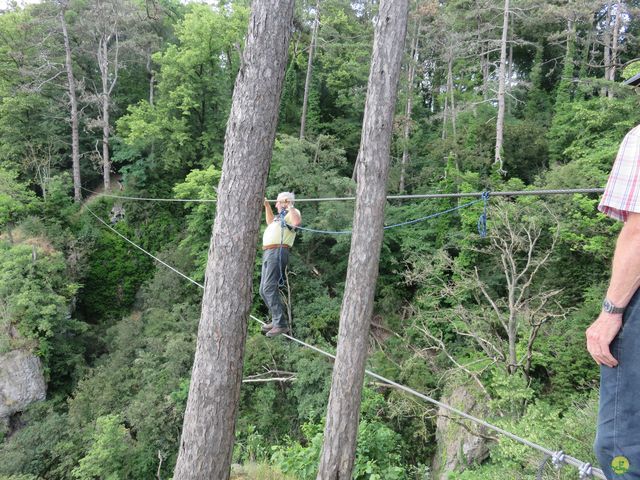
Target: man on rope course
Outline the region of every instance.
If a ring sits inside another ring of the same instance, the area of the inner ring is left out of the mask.
[[[598,209],[607,215],[624,223],[617,240],[608,290],[599,316],[586,332],[588,352],[600,366],[600,399],[597,432],[594,448],[603,471],[609,480],[640,480],[640,378],[640,254],[640,156],[640,124],[627,134],[620,147],[603,196]]]
[[[283,305],[280,296],[279,288],[284,285],[284,276],[289,257],[289,250],[293,245],[296,234],[295,228],[301,224],[301,216],[299,211],[294,207],[295,197],[292,192],[281,192],[278,196],[275,204],[278,214],[276,218],[266,197],[264,202],[267,227],[263,235],[263,255],[260,288],[260,296],[268,307],[272,321],[262,327],[262,331],[269,337],[274,337],[289,332],[289,328]]]

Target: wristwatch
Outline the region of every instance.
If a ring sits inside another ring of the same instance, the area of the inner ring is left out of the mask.
[[[613,304],[608,298],[605,298],[602,305],[602,310],[607,313],[614,314],[620,314],[624,312],[625,308],[623,307],[618,307]]]

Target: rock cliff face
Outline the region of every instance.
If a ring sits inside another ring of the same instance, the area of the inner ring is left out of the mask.
[[[481,462],[488,457],[489,451],[486,439],[472,434],[458,423],[452,421],[450,417],[457,421],[457,416],[440,407],[438,415],[436,434],[437,448],[433,463],[433,478],[437,480],[447,480],[449,472],[458,471],[463,471],[467,465]],[[486,412],[486,408],[475,393],[473,388],[466,386],[458,386],[448,395],[442,398],[442,402],[478,417],[482,418]],[[486,434],[485,430],[474,424],[470,424],[469,429],[482,435]],[[470,423],[463,420],[466,424]]]
[[[14,350],[0,355],[0,423],[4,422],[6,424],[9,418],[16,413],[23,411],[29,404],[46,399],[46,384],[40,359],[31,353],[23,350]]]

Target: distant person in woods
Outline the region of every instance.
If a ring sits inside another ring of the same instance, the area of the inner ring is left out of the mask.
[[[277,217],[273,212],[270,204],[265,197],[264,205],[267,227],[263,235],[263,257],[260,288],[260,295],[267,306],[271,316],[271,323],[263,326],[262,331],[269,337],[274,337],[289,332],[289,328],[283,305],[280,296],[279,287],[284,278],[285,271],[289,258],[289,250],[293,245],[296,234],[295,228],[301,224],[301,216],[299,211],[294,207],[295,197],[292,192],[283,192],[278,195],[276,203]]]
[[[586,332],[588,352],[600,366],[600,400],[597,433],[594,448],[600,464],[607,478],[621,480],[640,479],[640,243],[640,124],[627,134],[620,147],[603,196],[598,208],[607,215],[624,223],[617,240],[609,285],[599,316]]]

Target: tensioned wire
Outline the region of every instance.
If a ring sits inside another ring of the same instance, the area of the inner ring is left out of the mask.
[[[483,192],[480,198],[448,209],[415,219],[410,220],[390,225],[384,226],[382,230],[386,230],[415,224],[469,207],[480,202],[484,202],[484,209],[478,221],[478,231],[483,239],[486,235],[486,230],[487,204],[490,196],[490,192]],[[282,227],[287,227],[293,230],[305,231],[313,233],[337,235],[349,235],[353,232],[350,230],[323,230],[300,226],[295,226],[285,223],[282,217]],[[133,199],[136,197],[122,197],[114,196],[117,198],[124,198]],[[110,195],[105,195],[107,196],[114,197]]]
[[[560,451],[553,451],[471,415],[463,411],[434,399],[409,387],[388,379],[366,368],[365,373],[374,378],[416,397],[456,414],[479,425],[501,434],[515,441],[545,454],[545,463],[547,458],[552,458],[555,465],[559,466],[563,463],[573,466],[579,470],[580,479],[591,477],[607,480],[601,469],[592,467],[589,463],[583,462]],[[189,277],[152,254],[116,230],[86,206],[87,211],[106,227],[133,246],[183,278],[204,290],[204,285]],[[332,354],[287,334],[283,334],[285,337],[303,346],[334,360],[337,358]],[[262,325],[266,323],[252,315],[248,316]]]
[[[535,190],[499,191],[491,192],[490,196],[536,196],[551,195],[574,194],[600,194],[604,192],[604,188],[580,188],[576,189],[557,189]],[[84,190],[90,193],[116,199],[136,201],[144,201],[194,203],[216,203],[218,199],[193,199],[171,198],[163,198],[128,196],[116,195],[97,192],[81,187]],[[386,200],[434,199],[443,198],[459,198],[476,197],[481,198],[484,192],[468,192],[464,193],[442,193],[422,194],[400,195],[388,195]],[[295,202],[315,202],[338,201],[353,201],[357,198],[354,196],[346,197],[329,197],[307,198],[296,198]],[[273,203],[276,200],[268,200]]]

